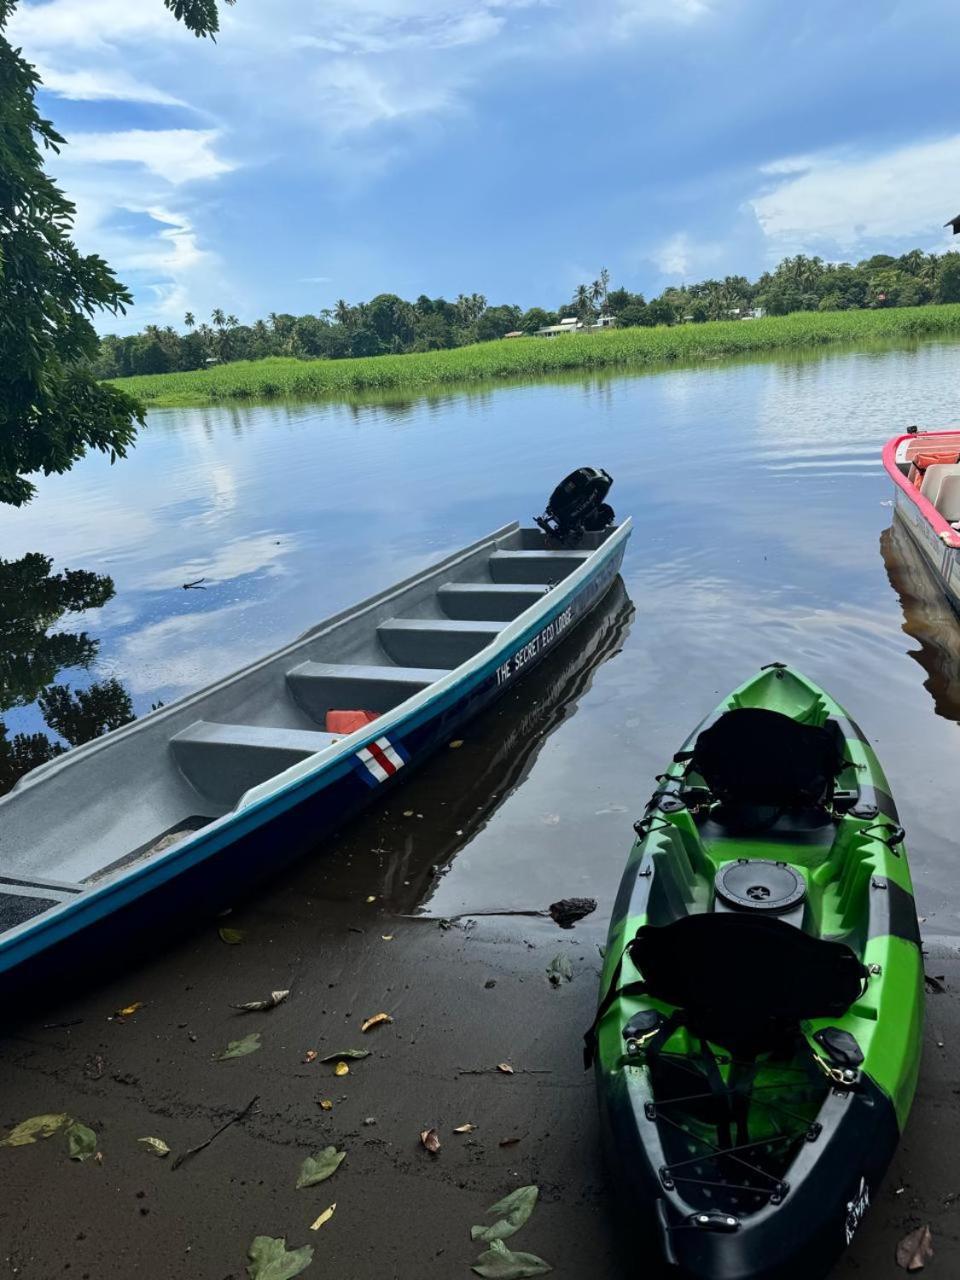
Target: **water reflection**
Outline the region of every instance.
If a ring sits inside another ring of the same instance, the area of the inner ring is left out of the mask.
[[[890,527],[880,534],[880,547],[890,584],[898,595],[903,613],[903,632],[919,643],[919,648],[907,649],[908,654],[926,671],[925,687],[932,697],[937,715],[960,723],[960,621],[923,556],[900,521],[895,518]]]
[[[116,593],[111,577],[79,569],[52,573],[52,559],[35,551],[12,561],[0,560],[0,713],[34,704],[41,719],[62,741],[50,738],[44,731],[21,731],[8,738],[7,726],[0,719],[0,795],[10,789],[22,774],[64,752],[64,743],[77,746],[134,718],[130,697],[117,679],[111,678],[75,691],[54,681],[64,670],[87,671],[97,658],[98,642],[85,631],[65,629],[62,625],[68,614],[74,621],[89,610],[102,608]]]

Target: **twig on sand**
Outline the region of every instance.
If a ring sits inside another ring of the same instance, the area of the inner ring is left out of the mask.
[[[202,585],[206,579],[202,577],[195,580],[182,584],[182,588],[185,590],[190,589],[207,589]]]
[[[474,1069],[461,1068],[457,1070],[457,1075],[475,1075],[497,1073],[500,1071],[500,1067],[484,1067],[486,1068]],[[553,1074],[552,1069],[536,1069],[514,1068],[510,1074]]]
[[[189,1158],[205,1149],[221,1134],[228,1128],[246,1116],[258,1101],[259,1096],[255,1095],[243,1109],[236,1113],[223,1124],[204,1142],[190,1149],[176,1157],[172,1165],[173,1170],[177,1169]]]

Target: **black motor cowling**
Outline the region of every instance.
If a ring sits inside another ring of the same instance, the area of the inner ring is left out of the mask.
[[[610,526],[614,520],[614,510],[605,500],[614,480],[602,469],[582,467],[569,474],[556,488],[550,496],[544,515],[535,518],[536,524],[548,535],[568,545],[579,542],[585,532],[600,531]]]

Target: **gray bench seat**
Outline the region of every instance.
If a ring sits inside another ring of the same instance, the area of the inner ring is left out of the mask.
[[[413,618],[393,618],[379,625],[377,632],[380,641],[390,658],[401,664],[454,668],[466,661],[495,639],[503,627],[496,622]]]
[[[220,804],[234,806],[247,790],[275,776],[299,761],[322,750],[337,740],[336,736],[325,732],[264,726],[197,721],[171,739],[171,748],[181,772],[198,792]]]
[[[495,583],[549,584],[560,581],[581,566],[590,556],[592,552],[574,550],[552,551],[520,551],[498,550],[491,554],[488,561],[490,574]]]
[[[510,621],[543,597],[545,587],[534,584],[530,585],[518,583],[502,584],[476,583],[450,583],[440,587],[437,594],[440,606],[450,618],[464,620],[487,620]]]

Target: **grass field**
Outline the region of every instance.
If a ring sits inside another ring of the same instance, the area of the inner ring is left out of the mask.
[[[777,350],[873,340],[960,335],[960,304],[841,312],[804,312],[782,317],[605,331],[592,334],[494,341],[461,348],[418,354],[314,361],[280,358],[238,362],[199,371],[141,376],[118,380],[118,384],[153,407],[218,403],[236,400],[338,395],[378,389],[416,392],[448,384],[481,383],[570,370],[689,363]]]

